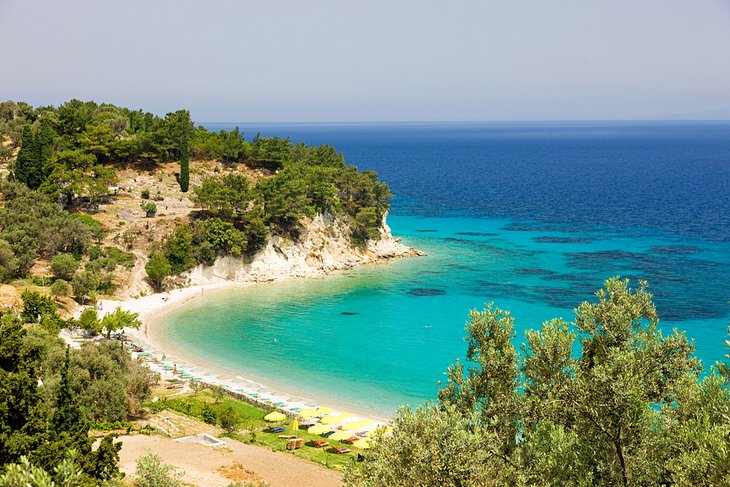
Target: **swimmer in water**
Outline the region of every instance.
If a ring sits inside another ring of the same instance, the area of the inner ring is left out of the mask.
[[[430,324],[426,324],[424,328],[432,328],[432,325]]]
[[[275,339],[273,340],[275,344],[278,343],[278,339],[277,338],[273,338]]]

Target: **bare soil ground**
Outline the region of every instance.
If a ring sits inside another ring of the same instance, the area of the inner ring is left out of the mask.
[[[194,443],[180,443],[158,436],[135,435],[120,437],[123,444],[120,454],[120,469],[130,477],[134,475],[137,459],[151,452],[161,456],[164,462],[173,465],[184,472],[183,480],[194,485],[203,486],[225,486],[234,481],[258,482],[263,481],[274,487],[333,487],[341,485],[341,474],[285,453],[272,451],[226,438],[227,448],[213,448]]]

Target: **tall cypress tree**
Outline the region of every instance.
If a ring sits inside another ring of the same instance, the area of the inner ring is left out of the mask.
[[[41,127],[37,134],[34,134],[30,126],[26,125],[23,130],[21,142],[21,147],[16,160],[13,173],[16,179],[22,182],[32,189],[36,189],[45,181],[47,174],[46,164],[51,157],[53,152],[53,141],[55,133],[48,123],[42,122]]]
[[[13,174],[16,179],[30,187],[33,173],[36,171],[36,162],[35,157],[36,151],[35,147],[36,143],[36,139],[29,125],[26,125],[23,129],[21,141],[21,147],[18,153],[13,170]]]
[[[189,188],[189,145],[187,129],[187,125],[185,125],[181,131],[180,146],[179,145],[180,157],[180,172],[179,183],[182,192],[187,192]]]

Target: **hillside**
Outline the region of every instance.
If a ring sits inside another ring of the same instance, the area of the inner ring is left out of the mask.
[[[104,296],[129,297],[196,283],[220,280],[255,281],[314,275],[392,257],[418,254],[394,240],[385,222],[391,193],[373,171],[360,171],[345,163],[343,156],[330,146],[313,147],[292,143],[287,139],[254,137],[249,141],[238,130],[214,132],[195,126],[184,109],[163,117],[106,104],[73,100],[58,107],[36,107],[11,101],[0,104],[0,171],[7,176],[2,189],[5,207],[0,213],[0,251],[6,247],[10,256],[0,260],[2,279],[19,287],[57,285],[55,294],[59,303],[72,297],[79,302]],[[39,215],[27,228],[21,221],[21,215]],[[52,214],[48,222],[39,216]]]

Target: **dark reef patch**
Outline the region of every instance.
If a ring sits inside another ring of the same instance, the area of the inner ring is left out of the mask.
[[[590,278],[584,275],[576,274],[551,274],[549,275],[544,275],[541,279],[548,281],[554,281],[577,282],[584,282]]]
[[[638,279],[648,280],[660,318],[666,321],[680,321],[694,319],[725,319],[728,313],[726,289],[730,265],[723,263],[691,257],[686,254],[648,254],[615,250],[608,251],[569,253],[567,266],[585,271],[603,279],[616,275],[631,279],[633,287],[638,287]],[[696,293],[698,288],[706,289],[703,293]],[[694,296],[688,303],[687,296]]]
[[[517,246],[513,246],[508,248],[495,246],[496,245],[480,244],[477,247],[483,250],[489,252],[494,255],[510,258],[529,258],[543,253],[545,251],[528,249]]]
[[[666,255],[690,255],[699,253],[703,250],[697,247],[685,245],[678,245],[676,246],[668,245],[666,246],[656,246],[651,248],[649,252],[653,254]]]
[[[446,291],[442,289],[422,288],[415,288],[408,291],[408,294],[414,296],[436,296],[445,295]]]
[[[526,275],[547,275],[556,274],[552,271],[547,269],[537,268],[518,268],[513,271],[517,274]]]
[[[504,230],[516,232],[521,231],[552,231],[556,230],[553,225],[533,223],[521,222],[515,222],[507,224],[503,228]]]
[[[433,229],[416,229],[416,232],[425,233],[436,232],[439,230]]]
[[[340,313],[340,314],[344,316],[352,316],[360,314],[357,312],[352,312],[344,311]]]
[[[471,236],[490,237],[499,236],[499,234],[490,232],[457,232],[454,234],[464,236]]]
[[[575,244],[590,243],[600,239],[596,237],[569,237],[547,236],[539,236],[537,237],[533,237],[533,241],[540,243],[554,243]]]
[[[473,241],[468,239],[459,238],[453,237],[445,237],[443,240],[445,241],[463,243],[473,243]]]
[[[508,224],[503,227],[503,230],[515,232],[556,232],[573,234],[574,233],[591,233],[596,231],[596,227],[590,225],[578,224],[573,224],[569,225],[556,223],[536,222],[522,221],[524,222],[513,222]],[[602,227],[601,232],[602,234],[611,233],[606,229]]]

